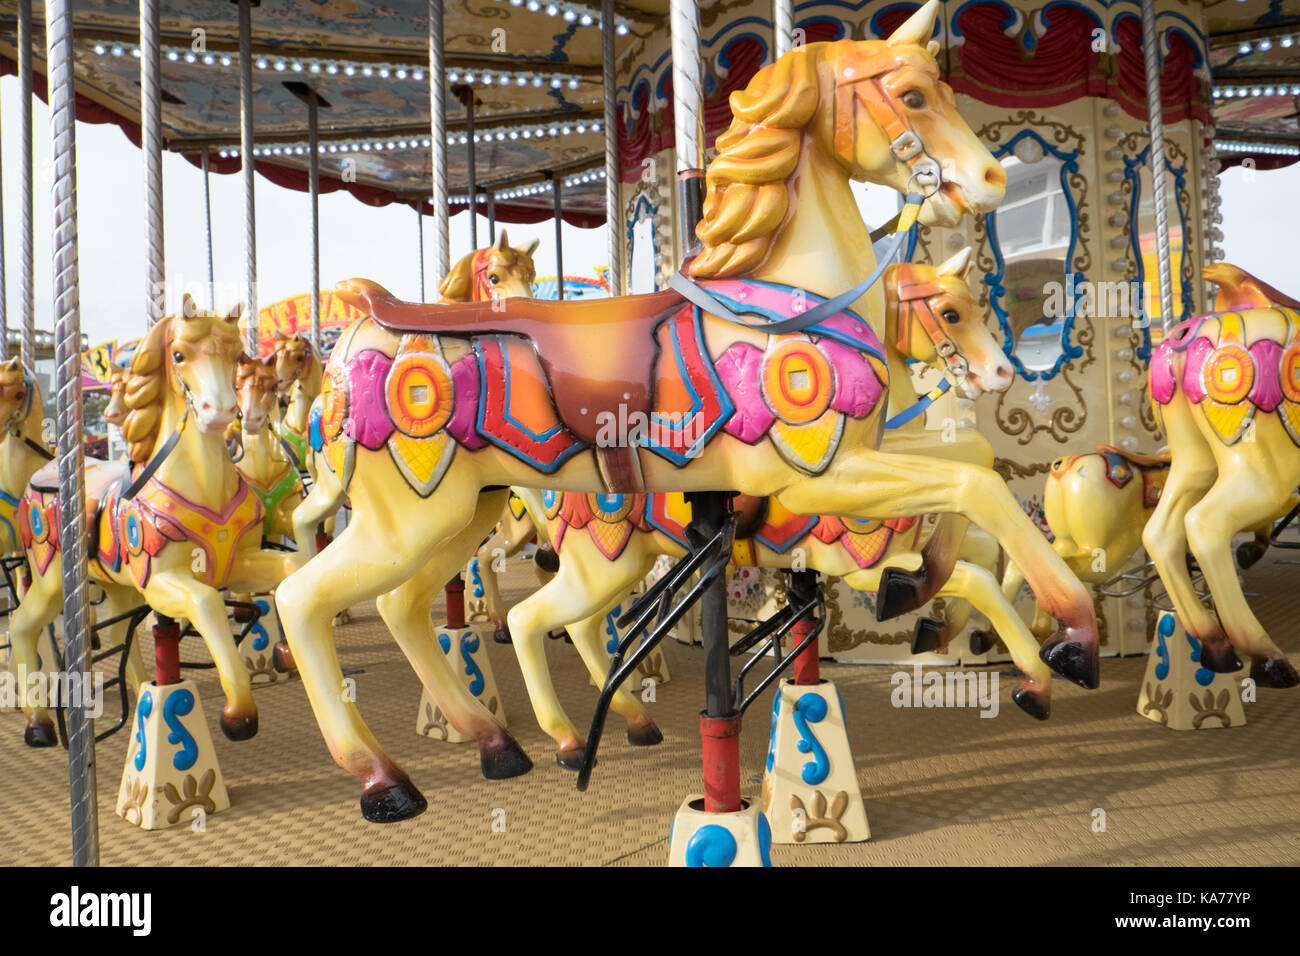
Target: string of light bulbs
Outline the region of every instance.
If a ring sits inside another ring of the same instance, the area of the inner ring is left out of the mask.
[[[283,73],[389,79],[395,81],[423,82],[426,77],[426,68],[406,64],[382,63],[258,54],[252,63],[256,70]],[[489,86],[495,85],[577,90],[583,79],[573,74],[479,68],[475,69],[449,69],[446,73],[447,83]],[[234,68],[238,62],[238,54],[230,52],[197,52],[189,48],[163,46],[162,55],[168,61]],[[101,56],[140,58],[139,45],[96,41],[92,47],[95,54]]]
[[[1219,86],[1213,88],[1213,98],[1218,99],[1245,98],[1265,96],[1300,96],[1300,84],[1277,83],[1279,84],[1258,84],[1238,86]]]
[[[598,120],[583,120],[571,122],[561,121],[524,127],[477,130],[472,138],[476,144],[525,140],[541,140],[571,135],[602,132],[602,123]],[[404,137],[338,141],[318,144],[318,154],[359,153],[428,148],[432,145],[430,137]],[[265,143],[254,148],[254,157],[294,155],[307,155],[309,145],[304,141],[276,143]],[[466,145],[470,139],[467,133],[448,133],[446,139],[447,145]],[[216,154],[221,158],[234,158],[239,156],[239,147],[221,147]]]
[[[552,17],[558,17],[568,23],[575,23],[580,26],[601,26],[600,11],[584,4],[563,2],[543,2],[543,0],[507,0],[512,7],[523,7],[531,12],[543,12]],[[627,35],[629,28],[627,20],[621,16],[615,15],[615,33],[619,36]]]
[[[1300,146],[1288,144],[1269,144],[1234,141],[1214,140],[1214,148],[1220,152],[1266,154],[1271,155],[1294,156],[1300,155]]]
[[[1275,45],[1288,50],[1300,42],[1300,35],[1285,34],[1280,36],[1268,37],[1242,41],[1238,46],[1238,52],[1244,56],[1253,52],[1267,52]]]
[[[524,186],[520,186],[505,190],[493,190],[492,195],[495,201],[503,201],[546,194],[552,192],[552,183],[548,180]],[[569,175],[563,180],[566,189],[606,179],[603,166],[586,171]],[[460,205],[469,205],[469,194],[457,194],[448,198],[450,203]]]

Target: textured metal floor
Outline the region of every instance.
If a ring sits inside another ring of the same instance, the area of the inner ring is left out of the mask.
[[[825,668],[843,692],[873,839],[857,846],[774,847],[774,864],[791,866],[951,864],[1300,864],[1300,690],[1261,692],[1244,728],[1178,734],[1137,716],[1133,708],[1146,659],[1103,660],[1103,687],[1091,693],[1056,681],[1053,718],[1039,725],[1009,703],[1011,680],[1003,679],[1001,713],[985,720],[974,710],[893,709],[889,701],[891,667],[834,665]],[[297,680],[257,689],[262,731],[252,742],[230,743],[217,731],[218,689],[211,671],[196,673],[233,806],[207,820],[207,830],[140,831],[112,813],[128,736],[124,731],[98,747],[101,856],[104,864],[267,864],[660,865],[666,861],[668,826],[681,799],[699,788],[697,715],[704,699],[700,650],[668,642],[672,679],[650,707],[668,740],[655,749],[633,749],[624,741],[620,718],[612,718],[590,790],[580,795],[530,714],[510,648],[493,645],[494,667],[515,735],[537,765],[529,775],[498,783],[482,779],[474,747],[432,741],[414,734],[419,683],[370,606],[335,633],[344,667],[357,668],[358,704],[370,727],[428,797],[427,813],[391,827],[366,824],[358,811],[359,786],[329,758]],[[4,712],[0,724],[0,864],[66,865],[70,859],[65,751],[33,751],[22,745],[22,715]],[[1300,552],[1273,553],[1246,580],[1261,618],[1284,649],[1299,653]],[[556,685],[573,719],[585,728],[596,694],[570,645],[547,642]],[[747,793],[757,796],[771,694],[752,707],[741,746]],[[515,600],[532,582],[531,570],[512,562],[505,596]],[[1092,832],[1095,808],[1106,810],[1106,832]]]

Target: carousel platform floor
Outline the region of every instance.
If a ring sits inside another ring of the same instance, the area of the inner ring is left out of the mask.
[[[873,839],[862,845],[773,847],[773,863],[783,866],[1003,864],[1093,865],[1300,864],[1300,690],[1261,691],[1244,728],[1178,733],[1139,717],[1133,709],[1146,658],[1103,659],[1101,689],[1089,692],[1057,680],[1052,720],[1038,724],[1009,703],[1009,676],[1004,677],[999,716],[983,720],[974,709],[894,709],[890,703],[890,666],[825,665],[844,697]],[[474,746],[435,742],[414,733],[420,685],[370,605],[356,609],[353,623],[335,630],[344,667],[355,671],[359,708],[380,741],[423,790],[430,808],[416,819],[389,826],[367,825],[359,815],[357,783],[331,761],[297,679],[257,689],[262,731],[251,742],[231,743],[218,733],[219,693],[212,671],[195,672],[233,805],[197,833],[184,826],[157,832],[138,831],[113,813],[128,734],[121,731],[97,748],[101,854],[103,864],[264,865],[663,865],[671,819],[682,798],[700,788],[697,716],[704,697],[700,649],[667,642],[671,677],[650,706],[667,739],[657,748],[637,749],[626,744],[621,719],[612,715],[590,790],[579,794],[527,708],[521,677],[509,648],[494,645],[491,654],[513,732],[536,764],[531,774],[501,783],[482,779]],[[0,865],[67,865],[70,861],[67,765],[62,749],[34,751],[22,745],[22,716],[0,713]],[[1300,651],[1300,552],[1273,552],[1246,577],[1259,616],[1293,660]],[[559,694],[578,726],[585,728],[597,696],[570,645],[549,640],[547,650]],[[757,797],[771,691],[752,706],[741,748],[747,792]],[[532,570],[513,561],[505,584],[511,601],[527,591]],[[1092,832],[1094,808],[1106,810],[1106,832]]]

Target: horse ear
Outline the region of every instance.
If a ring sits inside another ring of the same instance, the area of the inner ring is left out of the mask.
[[[226,321],[231,322],[237,322],[241,316],[242,312],[242,303],[236,303],[230,310],[225,317]]]
[[[503,227],[498,232],[497,240],[494,246],[498,251],[503,251],[509,247],[509,244],[506,231]]]
[[[938,10],[938,0],[929,0],[893,32],[886,44],[893,47],[904,45],[923,46],[930,40]]]
[[[972,247],[967,246],[953,256],[939,267],[937,271],[939,275],[952,276],[965,279],[969,273],[972,266],[971,257]]]
[[[932,57],[937,59],[940,49],[940,44],[936,40],[931,40],[927,45],[926,49],[928,54]]]
[[[194,318],[197,312],[197,308],[193,299],[188,292],[183,295],[182,312],[183,317],[188,320]]]
[[[530,259],[539,246],[540,240],[534,238],[527,246],[523,248],[524,252]]]

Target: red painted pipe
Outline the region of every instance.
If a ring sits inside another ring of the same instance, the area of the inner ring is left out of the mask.
[[[331,543],[333,539],[331,535],[323,531],[318,531],[316,535],[316,546],[318,553],[323,550]]]
[[[819,641],[815,641],[797,656],[793,664],[794,683],[801,686],[814,685],[820,683],[819,664]],[[791,638],[792,647],[796,647],[805,639],[817,623],[811,620],[802,620],[792,625]]]
[[[465,627],[464,595],[465,587],[463,577],[459,574],[445,586],[447,628],[458,629]]]
[[[739,757],[739,737],[741,729],[740,716],[713,718],[701,713],[700,724],[703,758],[703,774],[705,793],[705,811],[710,813],[737,812],[741,809]]]
[[[180,683],[180,673],[179,649],[180,631],[178,623],[174,621],[156,623],[152,630],[155,646],[155,685],[164,686]]]

